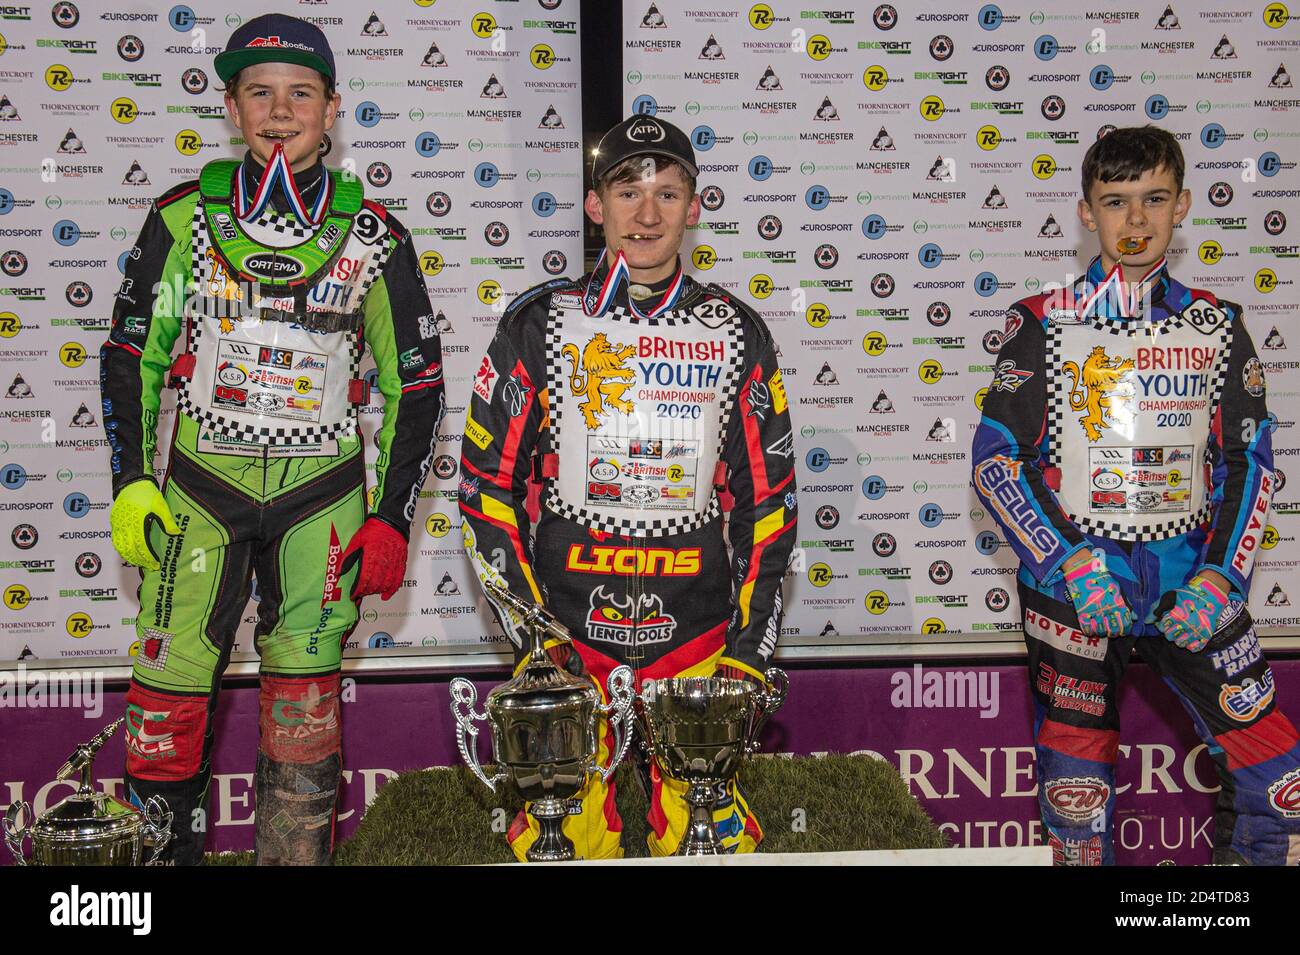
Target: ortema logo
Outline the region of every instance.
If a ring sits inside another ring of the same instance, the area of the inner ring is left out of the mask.
[[[1103,810],[1110,796],[1110,787],[1099,777],[1072,777],[1051,782],[1046,789],[1046,799],[1057,814],[1072,822],[1087,822]]]
[[[131,926],[134,936],[148,935],[151,931],[151,892],[129,891],[91,891],[83,892],[74,883],[68,892],[55,892],[51,896],[50,924],[56,926]]]
[[[246,268],[251,272],[277,279],[284,279],[293,278],[301,273],[302,267],[300,263],[271,253],[251,256],[245,261]]]

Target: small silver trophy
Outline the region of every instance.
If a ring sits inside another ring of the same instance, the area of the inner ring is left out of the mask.
[[[78,791],[49,809],[34,821],[30,805],[26,801],[11,803],[3,819],[5,841],[18,864],[27,865],[22,844],[29,836],[32,843],[31,864],[46,866],[139,866],[146,842],[153,847],[147,865],[155,862],[171,838],[172,815],[164,801],[156,795],[145,801],[142,811],[111,795],[95,791],[93,783],[94,756],[125,720],[119,718],[86,743],[80,744],[56,774],[56,780],[64,780],[79,770],[81,779]]]
[[[631,709],[634,698],[632,669],[621,665],[611,672],[608,682],[609,704],[600,704],[598,687],[590,680],[574,676],[552,663],[544,645],[548,637],[571,641],[568,631],[546,609],[519,598],[498,582],[487,578],[484,588],[514,614],[532,640],[529,661],[514,678],[494,688],[487,696],[484,712],[476,712],[477,692],[471,681],[459,677],[450,681],[451,703],[460,755],[478,779],[495,792],[498,783],[509,780],[531,805],[530,812],[539,824],[539,836],[525,855],[530,862],[573,860],[574,845],[561,829],[563,818],[581,809],[575,799],[593,770],[607,781],[625,754],[630,740]],[[496,775],[487,777],[479,762],[476,747],[479,720],[491,725]],[[600,716],[607,718],[615,738],[608,767],[597,763]]]
[[[679,848],[678,855],[716,855],[722,851],[714,822],[714,810],[722,785],[734,776],[743,758],[758,751],[758,736],[765,722],[783,705],[790,686],[786,672],[774,667],[765,672],[766,690],[749,681],[715,677],[691,677],[647,680],[641,689],[639,714],[642,721],[642,735],[666,776],[689,785],[685,798],[691,813],[689,829]]]

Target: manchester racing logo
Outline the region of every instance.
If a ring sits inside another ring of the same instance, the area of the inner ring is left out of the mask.
[[[670,642],[676,629],[676,619],[663,612],[662,601],[658,595],[639,594],[634,600],[630,595],[620,598],[608,593],[603,586],[592,591],[589,598],[590,610],[586,629],[589,640],[609,642],[624,646]]]
[[[585,396],[586,400],[580,405],[588,430],[595,431],[600,425],[599,419],[609,412],[606,405],[625,414],[633,414],[636,406],[622,395],[634,382],[634,372],[622,366],[635,354],[635,347],[609,343],[604,332],[598,332],[583,348],[580,359],[577,346],[571,343],[565,345],[561,352],[571,363],[570,386],[573,396]]]
[[[1102,436],[1102,429],[1108,429],[1118,423],[1124,431],[1132,419],[1133,388],[1130,376],[1134,369],[1133,359],[1109,358],[1101,345],[1094,347],[1081,369],[1076,362],[1065,362],[1061,369],[1072,381],[1069,399],[1071,410],[1078,411],[1086,409],[1087,413],[1078,420],[1090,442],[1098,442]]]

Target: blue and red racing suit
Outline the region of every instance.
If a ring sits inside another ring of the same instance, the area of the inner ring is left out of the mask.
[[[993,381],[987,392],[974,445],[974,485],[1021,562],[1018,580],[1034,700],[1040,810],[1056,862],[1108,863],[1113,860],[1114,763],[1119,742],[1118,684],[1134,647],[1178,695],[1215,762],[1222,785],[1216,813],[1215,859],[1274,864],[1300,862],[1300,736],[1275,703],[1273,678],[1245,608],[1254,560],[1263,540],[1274,479],[1264,372],[1236,305],[1174,281],[1163,260],[1146,275],[1133,296],[1110,282],[1097,259],[1074,286],[1019,301],[1008,311]],[[1217,571],[1233,585],[1230,603],[1205,650],[1194,654],[1167,642],[1156,626],[1163,598],[1204,567]],[[1111,640],[1082,632],[1061,565],[1084,546],[1101,558],[1135,617],[1130,633]]]
[[[515,593],[546,605],[574,635],[582,669],[603,685],[613,667],[628,663],[642,680],[689,675],[711,676],[720,665],[761,678],[776,648],[781,616],[781,583],[795,539],[796,507],[791,425],[775,344],[759,316],[732,295],[692,281],[680,270],[647,300],[630,299],[620,259],[577,282],[557,279],[522,294],[507,311],[474,379],[463,444],[460,503],[467,548],[480,575],[498,573]],[[584,811],[564,824],[581,858],[618,854],[621,825],[609,791],[594,778],[583,795]],[[679,797],[660,798],[673,784],[651,767],[651,849],[671,854],[686,828],[685,805]],[[752,848],[762,836],[734,785],[719,827],[727,848]],[[533,475],[542,483],[534,543],[526,500]],[[531,834],[512,830],[512,844],[521,857]],[[522,649],[509,615],[496,608],[503,625]],[[724,539],[724,497],[733,501]]]

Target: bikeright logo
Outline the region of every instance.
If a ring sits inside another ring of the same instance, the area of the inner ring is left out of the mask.
[[[98,719],[103,714],[103,672],[98,670],[82,671],[50,671],[40,670],[29,672],[24,664],[19,664],[16,670],[0,672],[0,708],[31,709],[81,708],[85,719]]]

